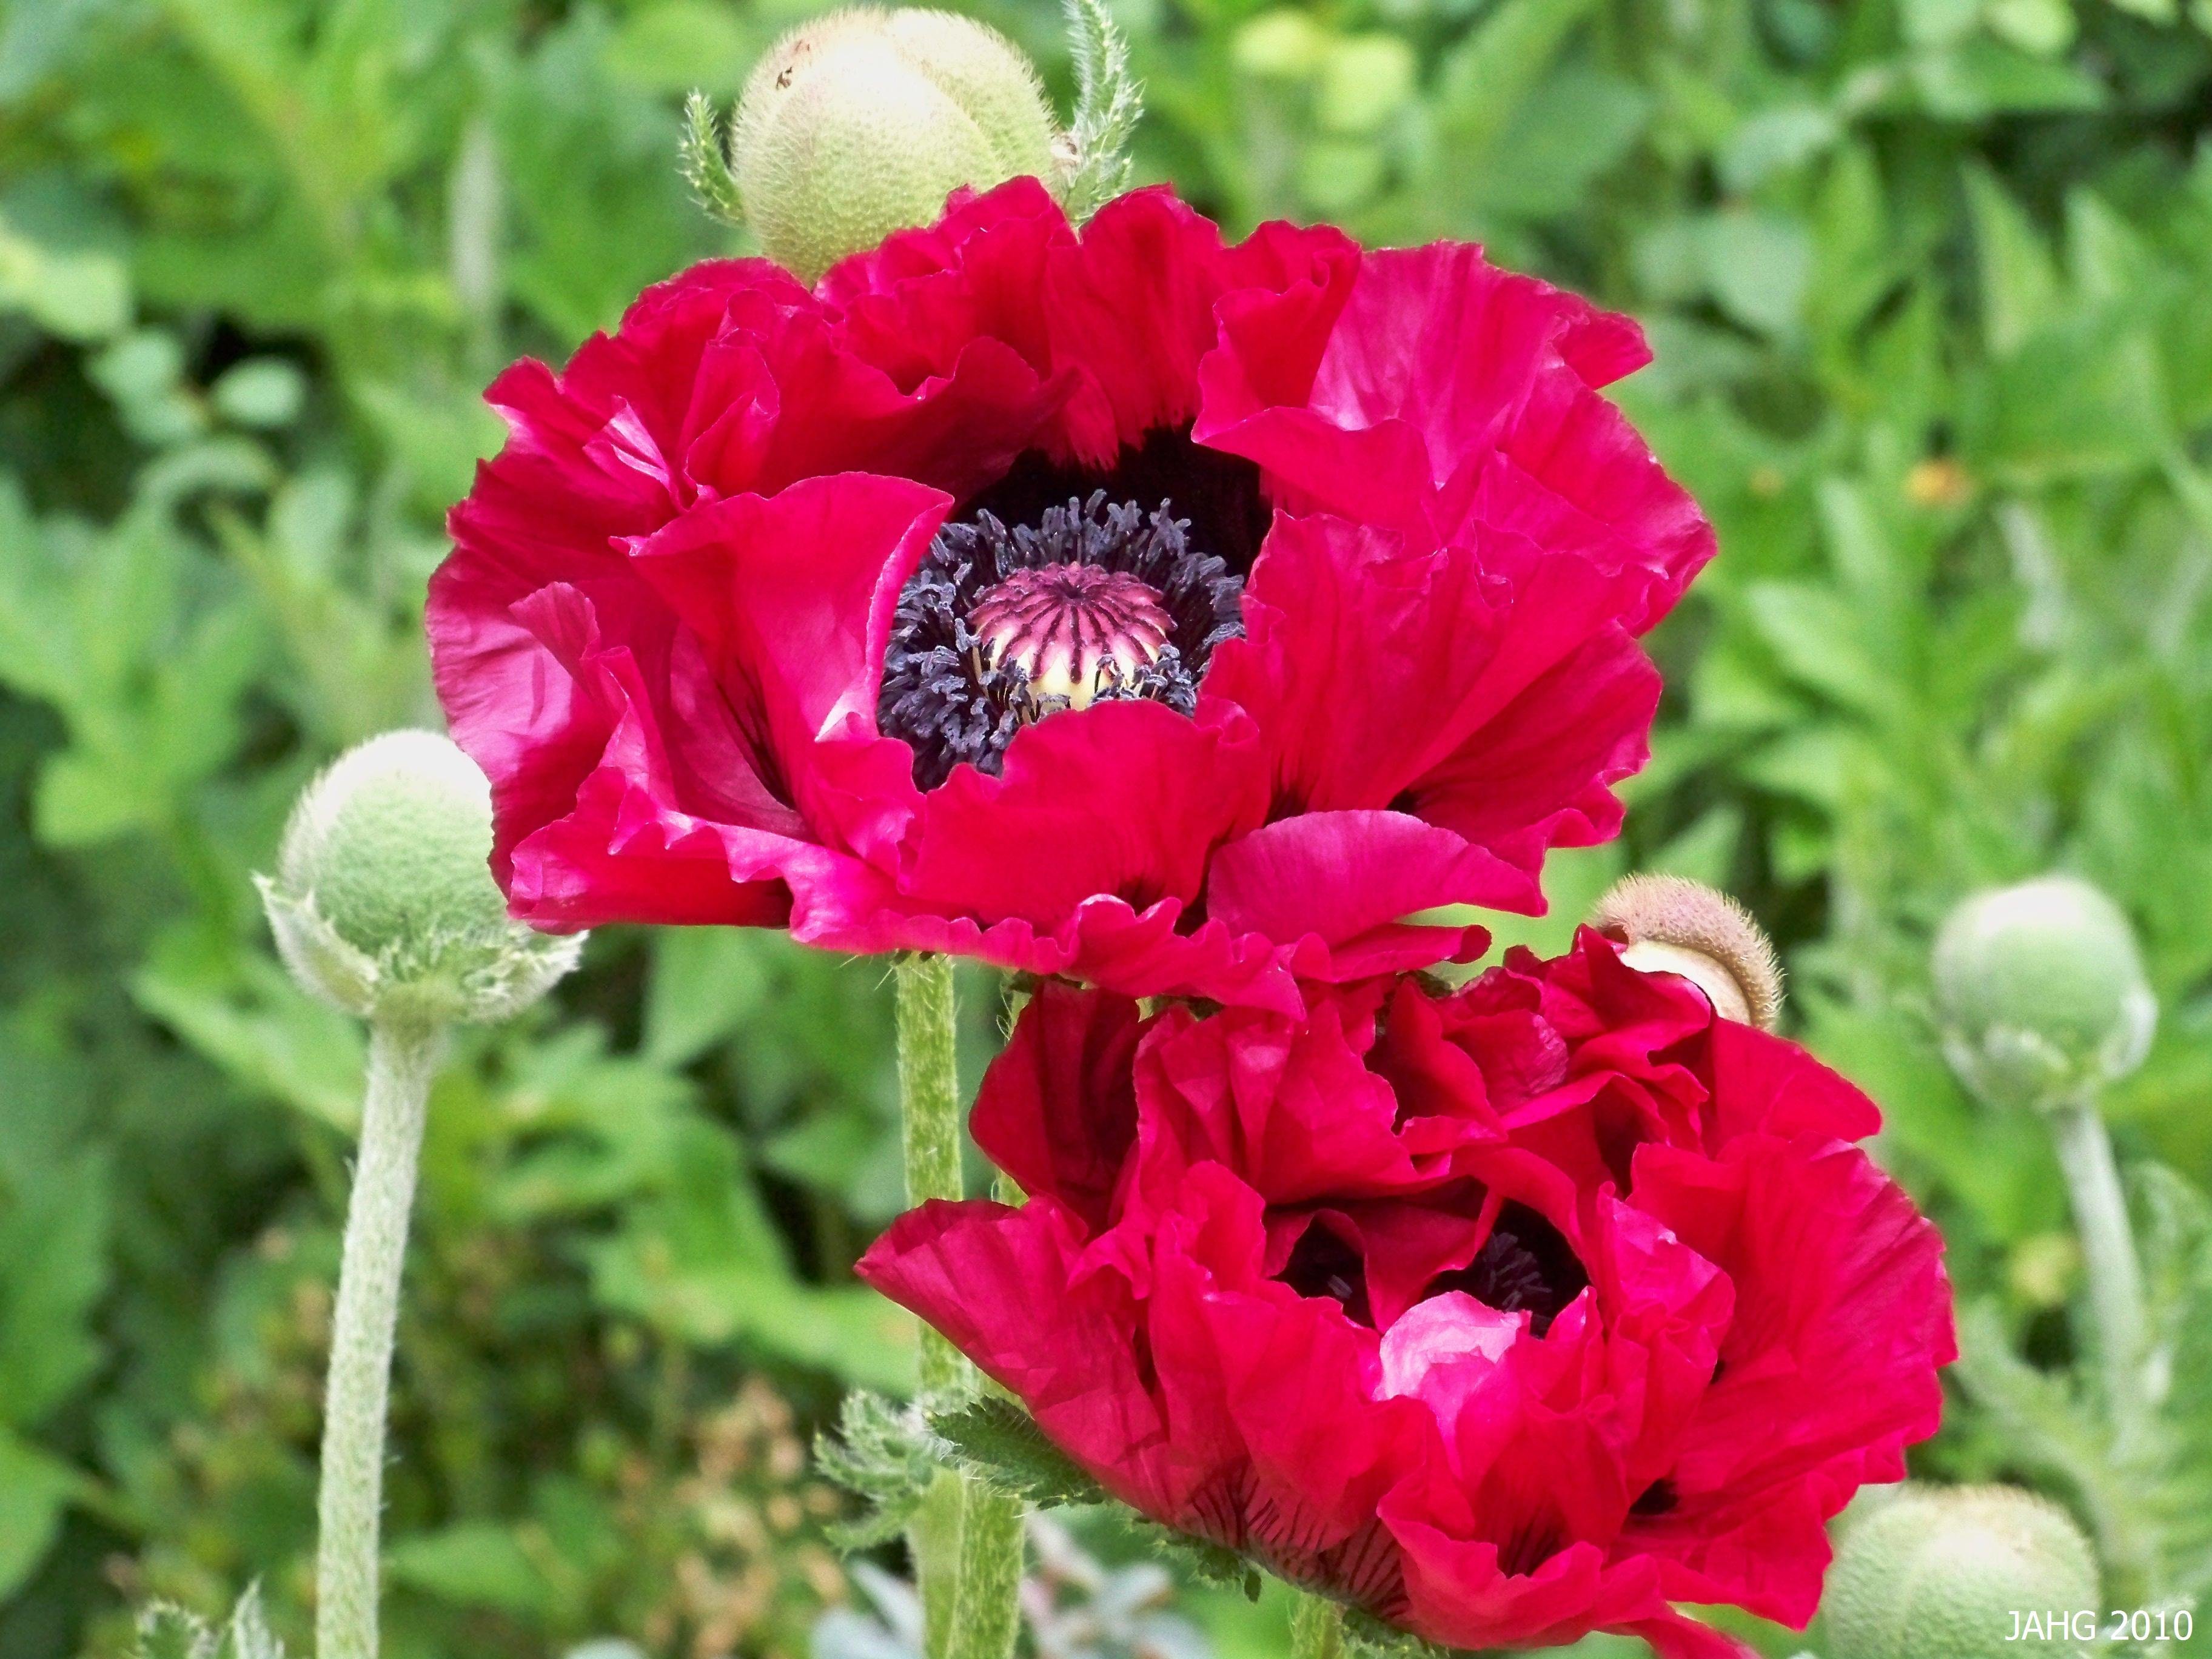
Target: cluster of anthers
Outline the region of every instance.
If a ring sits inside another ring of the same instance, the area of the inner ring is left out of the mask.
[[[1198,683],[1216,646],[1244,632],[1239,604],[1244,581],[1220,557],[1192,546],[1189,520],[1175,517],[1167,501],[1151,511],[1101,490],[1044,510],[1036,524],[1009,526],[988,509],[941,530],[899,598],[879,695],[878,727],[913,746],[916,784],[934,788],[963,760],[994,775],[1017,731],[1052,714],[1114,700],[1151,699],[1187,716],[1194,710]]]

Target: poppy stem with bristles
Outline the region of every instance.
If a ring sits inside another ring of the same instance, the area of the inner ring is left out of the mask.
[[[431,1082],[444,1044],[439,1028],[380,1018],[372,1022],[359,1149],[346,1219],[327,1381],[319,1491],[316,1636],[318,1659],[377,1659],[380,1534],[390,1376],[404,1260]]]
[[[1291,1650],[1293,1659],[1344,1659],[1346,1650],[1344,1608],[1337,1603],[1310,1593],[1300,1592],[1291,1616]]]
[[[1024,1534],[1019,1503],[978,1480],[948,1471],[940,1473],[909,1534],[923,1606],[925,1659],[1008,1659],[1016,1640]],[[963,1197],[960,1100],[957,1065],[957,1011],[951,963],[943,956],[914,952],[898,957],[895,971],[898,1066],[908,1205]],[[981,1375],[941,1335],[923,1328],[920,1382],[931,1409],[942,1410],[981,1392]]]

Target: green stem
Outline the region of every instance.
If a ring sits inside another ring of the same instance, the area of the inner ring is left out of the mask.
[[[924,1645],[927,1659],[1008,1659],[1018,1629],[1018,1596],[1024,1534],[1020,1504],[982,1483],[949,1473],[940,1474],[909,1533],[924,1611]],[[951,963],[942,957],[912,953],[899,958],[896,968],[897,1041],[907,1190],[909,1204],[962,1197],[961,1115],[956,1052],[957,1016]],[[933,1406],[950,1404],[979,1392],[982,1380],[972,1366],[936,1332],[923,1330],[920,1381]]]
[[[957,1018],[951,963],[941,956],[917,953],[900,957],[896,968],[896,1037],[907,1197],[910,1207],[937,1199],[959,1200],[963,1194],[956,1046]],[[973,1371],[944,1338],[924,1328],[920,1376],[925,1392],[973,1390]]]
[[[1337,1603],[1306,1592],[1299,1592],[1291,1619],[1291,1653],[1294,1659],[1342,1659],[1345,1652],[1344,1609]]]
[[[379,1543],[390,1373],[404,1251],[430,1085],[443,1044],[437,1029],[379,1021],[372,1024],[357,1163],[349,1205],[333,1325],[321,1455],[317,1569],[317,1650],[319,1659],[377,1659]]]
[[[1013,1652],[1019,1626],[1019,1591],[1024,1558],[1025,1528],[1023,1507],[1018,1500],[980,1482],[967,1480],[954,1610],[948,1648],[952,1659],[1007,1659]]]
[[[2092,1316],[2096,1323],[2100,1359],[2105,1372],[2107,1397],[2122,1449],[2132,1448],[2148,1424],[2143,1368],[2148,1358],[2148,1325],[2142,1272],[2108,1132],[2094,1101],[2080,1100],[2061,1106],[2051,1116],[2059,1160],[2065,1176],[2082,1248]]]

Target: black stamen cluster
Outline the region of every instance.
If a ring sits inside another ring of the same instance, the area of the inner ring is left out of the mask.
[[[1568,1242],[1549,1221],[1527,1206],[1507,1202],[1486,1242],[1468,1267],[1441,1274],[1425,1287],[1426,1297],[1459,1291],[1501,1312],[1529,1311],[1531,1333],[1542,1336],[1557,1316],[1589,1284],[1588,1275]],[[1373,1325],[1364,1262],[1358,1249],[1318,1220],[1302,1235],[1277,1279],[1305,1297],[1334,1298],[1356,1323]]]
[[[1427,1287],[1430,1296],[1458,1290],[1502,1312],[1530,1311],[1530,1333],[1540,1337],[1589,1283],[1587,1273],[1565,1239],[1551,1223],[1528,1206],[1511,1202],[1504,1205],[1488,1239],[1467,1267],[1441,1276]]]
[[[1136,577],[1158,594],[1172,630],[1157,660],[1121,683],[1101,689],[1098,701],[1150,698],[1188,715],[1194,710],[1197,684],[1216,644],[1243,635],[1242,580],[1220,558],[1190,547],[1188,520],[1173,518],[1167,501],[1149,514],[1133,501],[1109,502],[1103,489],[1044,510],[1036,526],[1008,526],[987,510],[942,528],[901,593],[886,654],[878,711],[879,731],[911,744],[917,786],[935,788],[963,761],[995,776],[1017,730],[1066,703],[1030,696],[1027,674],[1017,663],[988,663],[968,618],[980,596],[1016,570],[1071,564],[1091,565]]]

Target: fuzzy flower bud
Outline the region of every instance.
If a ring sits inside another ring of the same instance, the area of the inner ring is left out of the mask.
[[[933,222],[951,191],[964,185],[984,190],[1016,176],[1051,177],[1056,129],[1036,72],[1028,59],[1000,33],[971,19],[938,10],[865,7],[811,19],[781,38],[756,68],[740,100],[729,138],[729,160],[747,219],[769,256],[805,280],[812,281],[840,258],[875,245],[891,231]]]
[[[275,876],[257,878],[279,952],[303,988],[357,1016],[434,1023],[503,1019],[534,1000],[576,963],[582,939],[540,934],[507,918],[505,902],[488,868],[492,834],[489,785],[474,763],[447,738],[406,729],[373,738],[341,756],[302,793],[285,830]]]
[[[2013,1659],[2021,1655],[2076,1655],[2091,1646],[2100,1606],[2099,1567],[2083,1533],[2063,1510],[2044,1498],[2014,1487],[1909,1488],[1849,1528],[1830,1571],[1823,1614],[1831,1659]]]
[[[1778,1022],[1782,1000],[1782,970],[1770,940],[1741,905],[1726,895],[1682,877],[1633,874],[1615,884],[1592,910],[1589,925],[1625,945],[1621,959],[1643,972],[1671,972],[1688,980],[1704,992],[1720,1017],[1771,1030]]]
[[[2159,1012],[2131,927],[2123,912],[2099,890],[2071,876],[2051,876],[1971,896],[1958,906],[1942,925],[1934,948],[1933,975],[1947,1056],[1970,1088],[1993,1104],[2048,1109],[2081,1097],[2136,1069],[2147,1054]]]

